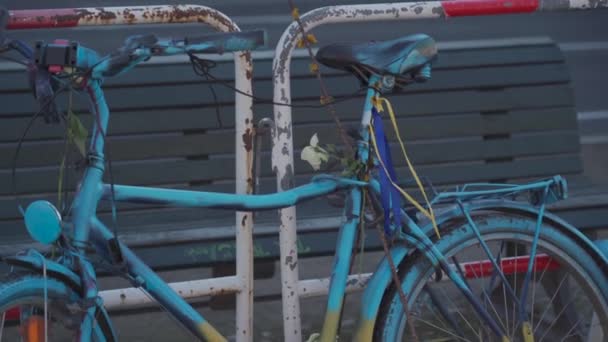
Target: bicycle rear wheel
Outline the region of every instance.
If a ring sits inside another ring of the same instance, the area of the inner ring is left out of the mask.
[[[0,280],[0,341],[45,341],[49,342],[60,341],[71,341],[75,339],[79,326],[85,311],[79,309],[81,301],[80,296],[75,291],[56,279],[50,278],[45,279],[37,275],[11,274]],[[103,316],[95,318],[93,333],[93,341],[115,341],[108,323]],[[46,316],[45,313],[45,287],[46,289]]]
[[[585,248],[573,240],[561,229],[546,221],[542,224],[534,266],[527,287],[525,302],[520,301],[523,288],[527,286],[524,279],[530,261],[529,254],[536,226],[536,217],[510,215],[506,220],[503,214],[487,212],[472,217],[481,236],[491,251],[492,258],[485,253],[473,228],[464,220],[442,228],[442,237],[435,244],[449,262],[450,266],[465,278],[468,286],[491,317],[506,334],[509,341],[577,341],[592,342],[608,340],[608,278],[598,263]],[[438,278],[436,270],[420,252],[415,252],[400,265],[399,272],[408,302],[411,323],[406,321],[406,316],[394,284],[385,292],[374,330],[374,336],[376,341],[412,341],[412,329],[420,341],[502,341],[477,314],[470,303],[451,280],[444,275]],[[523,327],[529,323],[533,339],[525,339]],[[499,265],[497,270],[493,265],[492,259]]]

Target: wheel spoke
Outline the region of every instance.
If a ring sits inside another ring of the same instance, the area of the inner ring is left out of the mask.
[[[514,339],[517,320],[515,314],[515,312],[516,308],[514,304],[512,307],[512,316],[510,317],[513,317],[512,324],[512,329],[510,334],[507,335],[510,337],[510,341]],[[519,244],[515,242],[515,254],[514,256],[516,257],[515,262],[515,269],[518,269],[519,256],[518,249]],[[514,282],[512,287],[514,288],[514,295],[517,299],[517,276],[519,272],[514,272]],[[525,305],[525,303],[521,303],[521,305]]]
[[[493,303],[491,298],[486,291],[485,287],[485,283],[482,279],[482,284],[481,288],[482,290],[482,294],[484,298],[484,305],[487,310],[487,306],[486,302],[489,302],[492,309],[498,319],[500,323],[502,328],[508,333],[508,329],[504,322],[500,319],[500,315],[498,314],[496,309]],[[473,267],[471,270],[475,278],[476,279],[480,279],[477,274],[477,273]],[[483,260],[479,260],[479,264],[481,265]],[[486,332],[489,332],[487,326],[486,328]],[[453,257],[454,262],[455,261],[455,257]],[[480,278],[483,279],[483,277]]]
[[[441,318],[442,314],[441,316],[438,312],[437,314],[437,308],[436,310],[435,305],[430,305],[429,308],[431,312],[437,321],[440,322],[444,329],[448,329],[444,321],[445,320]]]
[[[485,329],[491,329],[493,333],[498,334],[505,334],[499,330],[502,328],[494,321],[489,313],[488,314],[487,307],[483,308],[477,299],[473,292],[472,288],[468,282],[465,274],[460,264],[455,257],[451,257],[455,261],[454,265],[456,269],[468,291],[462,292],[465,294],[465,298],[467,299],[478,316],[480,316],[485,322],[490,324],[490,326],[482,325],[487,327]],[[479,279],[473,267],[471,270],[476,279]],[[483,286],[482,289],[483,292]]]
[[[492,254],[486,242],[483,238],[476,224],[470,215],[470,214],[465,208],[462,202],[459,199],[457,202],[460,208],[468,223],[472,229],[482,249],[486,254],[488,259],[491,260],[501,279],[506,283],[506,277],[500,268],[500,266],[496,264]],[[513,296],[513,300],[517,303],[518,299],[514,289],[509,286],[507,289],[509,293]]]
[[[554,319],[551,323],[549,327],[541,337],[539,341],[539,342],[543,342],[542,341],[547,334],[552,328],[559,319],[566,309],[576,298],[576,296],[572,296],[566,305],[561,309],[559,313]],[[552,302],[548,303],[551,304],[552,304]]]
[[[473,271],[475,278],[475,279],[479,279],[481,280],[481,284],[482,294],[484,297],[484,307],[487,312],[488,305],[487,307],[487,302],[489,301],[491,306],[492,305],[493,305],[491,300],[489,298],[488,293],[486,290],[486,282],[485,277],[478,278],[477,272]],[[478,260],[478,265],[480,266],[480,270],[483,264],[483,260]],[[492,309],[495,311],[495,308]],[[503,324],[503,328],[504,330],[504,326]],[[501,324],[502,326],[502,321]]]
[[[461,318],[462,318],[465,323],[478,338],[479,336],[476,331],[473,327],[471,323],[467,320],[463,314],[454,303],[450,297],[451,296],[448,296],[444,289],[441,289],[441,291],[446,299],[456,308],[456,311]]]
[[[418,321],[419,321],[433,328],[446,333],[452,337],[462,341],[471,341],[457,335],[434,324],[419,317],[416,317],[415,320]],[[476,334],[475,334],[478,338],[480,336]],[[475,333],[474,329],[473,332]]]
[[[538,324],[534,327],[533,332],[535,334],[542,321],[549,309],[551,305],[546,305],[546,306],[539,320]],[[566,278],[565,274],[564,276],[559,283],[559,284],[549,303],[553,303]]]
[[[565,341],[568,337],[576,335],[574,334],[573,333],[574,329],[579,325],[582,319],[582,317],[579,318],[579,319],[566,334],[560,341],[561,342]]]
[[[507,301],[506,290],[504,283],[505,282],[502,282],[503,294],[504,304],[505,318],[507,326],[508,328],[509,324],[509,318]],[[507,330],[507,334],[510,336],[508,329]]]
[[[462,221],[463,228],[456,226],[451,227],[453,235],[435,243],[438,253],[443,256],[441,268],[446,277],[433,283],[431,273],[435,271],[436,261],[420,254],[421,262],[412,260],[411,269],[403,269],[404,274],[425,278],[425,282],[415,283],[411,277],[412,294],[419,297],[412,303],[421,314],[411,318],[422,329],[424,341],[498,341],[503,340],[518,341],[529,337],[522,329],[528,327],[536,342],[556,341],[569,342],[574,341],[589,342],[603,340],[608,309],[603,299],[607,290],[601,287],[601,270],[597,265],[584,263],[589,257],[581,246],[562,243],[567,236],[561,237],[559,230],[551,230],[550,223],[542,222],[541,227],[549,226],[539,233],[532,219],[511,230],[507,227],[493,227],[498,222],[508,222],[504,220],[492,221],[491,213],[470,217]],[[399,319],[401,336],[406,342],[409,329],[403,330],[406,322]],[[398,305],[396,296],[391,305]],[[533,246],[537,252],[531,255]]]
[[[0,342],[1,342],[3,338],[3,334],[5,322],[6,316],[6,311],[2,313],[2,316],[0,324]]]
[[[488,298],[490,302],[491,307],[494,313],[501,323],[501,325],[506,332],[507,330],[508,323],[507,321],[507,326],[505,326],[505,321],[504,323],[501,319],[500,321],[500,316],[497,311],[494,305],[491,300],[491,298]]]
[[[436,308],[439,310],[439,315],[443,316],[449,325],[451,325],[454,331],[461,335],[464,335],[459,326],[452,316],[449,312],[441,302],[434,290],[431,286],[427,284],[425,288],[430,298],[433,305],[432,308],[433,313],[438,317],[436,311],[433,309]],[[441,321],[443,325],[443,320],[441,320]]]
[[[501,265],[502,253],[504,249],[505,243],[503,240],[500,245],[500,247],[497,253],[495,260],[495,264],[497,265]],[[495,268],[491,278],[489,286],[491,289],[494,285],[494,283],[497,278],[498,274],[499,271],[496,269]]]
[[[525,304],[527,300],[528,290],[531,275],[533,270],[535,266],[537,252],[542,222],[546,206],[546,201],[549,190],[549,186],[544,188],[542,200],[538,213],[534,235],[529,255],[528,267],[524,278],[520,295],[521,295],[520,302],[522,304],[519,308],[518,317],[518,321],[523,322],[527,321],[527,314],[525,311]]]

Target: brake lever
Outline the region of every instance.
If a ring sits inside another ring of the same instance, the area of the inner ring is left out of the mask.
[[[151,34],[145,35],[135,35],[128,37],[125,41],[124,48],[127,50],[134,50],[140,48],[152,48],[158,43],[158,39],[155,35]]]
[[[151,34],[145,35],[134,35],[127,38],[124,45],[120,50],[124,54],[130,58],[136,58],[134,52],[140,49],[149,49],[151,50],[157,47],[158,39],[155,35]],[[150,57],[144,59],[147,61]]]
[[[123,46],[116,51],[110,54],[107,70],[103,72],[103,77],[112,77],[122,73],[126,70],[134,66],[133,62],[141,57],[135,52],[145,49],[150,50],[154,48],[158,41],[157,36],[150,34],[148,35],[134,35],[127,38]],[[147,56],[144,61],[148,60],[151,56]]]

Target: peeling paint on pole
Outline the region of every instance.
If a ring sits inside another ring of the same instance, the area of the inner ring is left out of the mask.
[[[423,19],[498,14],[527,13],[539,11],[572,10],[602,8],[608,7],[608,0],[453,0],[447,1],[412,2],[360,5],[331,6],[315,9],[299,16],[306,32],[323,24],[372,21],[405,20]],[[291,135],[292,119],[291,107],[283,105],[274,105],[274,118],[277,129],[273,135],[272,163],[277,177],[277,186],[280,192],[286,190],[293,186],[294,165],[293,142]],[[273,67],[274,101],[283,104],[291,104],[290,78],[290,63],[295,44],[301,37],[297,22],[292,22],[282,35],[276,47]],[[297,269],[293,271],[282,265],[284,331],[286,341],[301,341],[298,297],[288,296],[289,289],[297,287],[298,281]],[[295,249],[296,243],[295,208],[287,208],[279,212],[281,223],[280,227],[281,255],[282,260],[288,256],[288,251]],[[299,319],[287,320],[288,315]]]
[[[80,8],[55,9],[23,10],[11,11],[8,25],[8,29],[23,29],[54,28],[84,26],[120,25],[175,23],[187,23],[198,22],[208,24],[221,31],[239,31],[238,26],[229,18],[222,13],[208,7],[196,5],[164,5],[160,6],[138,6],[116,7]]]
[[[240,31],[239,27],[228,17],[215,9],[198,5],[161,5],[157,6],[138,6],[25,10],[9,11],[8,29],[64,28],[68,27],[89,26],[155,24],[200,23],[208,25],[219,31],[229,32]],[[251,213],[239,212],[236,215],[236,266],[237,306],[236,315],[237,341],[251,341],[253,325],[253,258],[252,235],[253,219]],[[253,152],[251,147],[253,143],[253,102],[251,97],[236,92],[235,96],[236,158],[236,193],[251,194],[253,190]],[[235,69],[235,87],[247,94],[252,94],[252,61],[250,52],[234,53]],[[129,298],[122,292],[116,302],[123,302]],[[210,289],[210,294],[222,289]],[[119,293],[110,292],[110,295]]]

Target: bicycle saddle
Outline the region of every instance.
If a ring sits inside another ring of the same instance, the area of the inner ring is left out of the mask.
[[[359,78],[362,82],[366,83],[372,73],[380,75],[393,75],[399,81],[408,83],[414,80],[424,80],[430,78],[430,68],[422,70],[437,57],[437,50],[434,39],[424,34],[415,34],[392,40],[350,44],[346,43],[337,43],[322,47],[315,56],[319,62],[329,67],[349,71]]]

